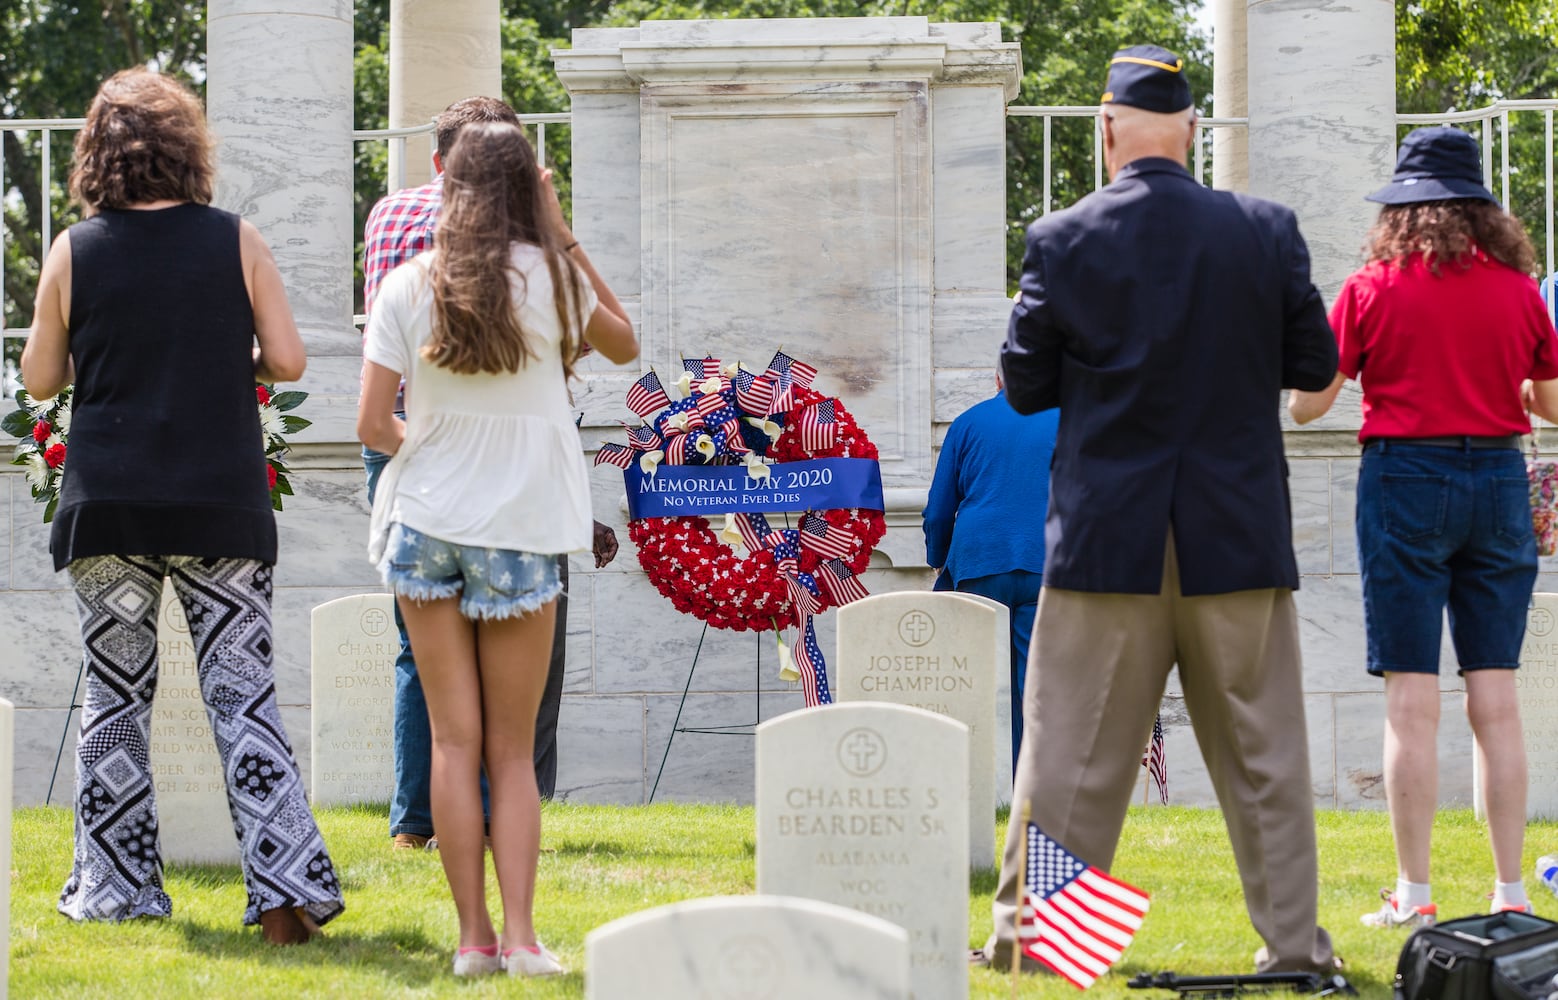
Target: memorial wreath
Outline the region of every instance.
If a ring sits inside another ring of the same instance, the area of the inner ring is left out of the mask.
[[[67,386],[50,399],[36,400],[20,389],[16,395],[18,408],[0,421],[0,429],[18,438],[12,464],[23,466],[33,500],[45,505],[43,518],[46,523],[52,521],[58,504],[68,446],[73,386]],[[298,389],[275,393],[271,385],[257,384],[255,389],[272,505],[275,510],[282,510],[282,497],[293,495],[283,457],[288,447],[285,435],[308,428],[312,422],[289,412],[306,400],[309,394]]]
[[[817,370],[779,351],[762,375],[712,358],[683,359],[683,374],[668,391],[653,370],[636,381],[627,393],[627,405],[644,423],[628,430],[628,445],[603,444],[594,461],[623,469],[631,520],[629,532],[649,579],[674,607],[716,628],[779,632],[780,678],[801,681],[808,706],[831,702],[813,616],[868,595],[858,578],[886,530],[876,448],[841,402],[811,389]],[[792,654],[781,633],[791,623],[799,632]],[[706,514],[725,514],[724,526],[716,532]],[[787,525],[773,528],[765,514],[783,514]]]

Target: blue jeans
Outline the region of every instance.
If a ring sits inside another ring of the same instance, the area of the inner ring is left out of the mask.
[[[395,787],[390,806],[390,835],[407,834],[430,838],[434,833],[430,801],[431,733],[426,702],[410,644],[397,600],[394,605],[394,620],[399,635],[400,649],[395,665],[395,681],[393,742]],[[368,499],[372,503],[379,478],[390,456],[365,448],[363,453]]]
[[[1527,613],[1538,567],[1524,459],[1518,450],[1436,447],[1374,439],[1363,451],[1357,491],[1356,524],[1364,597],[1369,673],[1397,672],[1438,673],[1443,613],[1448,608],[1451,634],[1461,671],[1518,667]]]
[[[963,580],[957,583],[955,590],[989,598],[1006,606],[1010,613],[1010,690],[1013,769],[1014,776],[1023,733],[1023,696],[1028,654],[1042,582],[1042,573],[1017,570],[1006,573]]]

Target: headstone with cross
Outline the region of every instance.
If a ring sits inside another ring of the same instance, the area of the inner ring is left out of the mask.
[[[312,795],[315,805],[340,805],[387,801],[393,794],[393,736],[395,661],[399,651],[399,636],[393,620],[393,597],[387,593],[345,597],[313,608],[311,621],[312,744]]]
[[[1558,594],[1536,593],[1532,597],[1528,612],[1519,668],[1514,674],[1528,765],[1527,818],[1538,820],[1558,820]],[[1476,763],[1480,755],[1472,754],[1474,765],[1474,800],[1479,817],[1484,811],[1482,777]]]
[[[968,727],[944,715],[890,703],[853,703],[795,711],[758,726],[756,747],[757,883],[758,893],[797,896],[838,904],[891,921],[908,930],[912,993],[919,1000],[966,1000],[968,988],[966,952],[968,941]],[[808,996],[803,992],[784,991],[773,996]],[[711,996],[738,996],[717,990]]]
[[[238,862],[239,850],[227,798],[223,766],[212,735],[199,681],[195,646],[184,612],[171,583],[165,580],[159,609],[157,641],[158,663],[157,689],[152,706],[150,761],[155,784],[161,857],[164,863],[228,864]]]
[[[1009,617],[1005,607],[989,600],[951,593],[901,592],[877,595],[843,606],[839,611],[834,693],[839,702],[879,701],[907,705],[941,713],[964,723],[970,730],[969,819],[971,864],[978,869],[995,866],[996,774],[1001,773],[1010,788],[1010,726],[996,726],[998,693],[1008,689],[998,681],[1009,673]]]
[[[787,896],[763,895],[699,899],[663,906],[624,917],[591,931],[586,939],[586,1000],[684,1000],[707,997],[723,1000],[906,1000],[909,996],[909,948],[907,932],[901,926],[838,905]]]

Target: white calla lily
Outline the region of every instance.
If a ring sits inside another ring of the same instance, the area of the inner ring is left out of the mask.
[[[773,421],[754,417],[748,417],[743,420],[751,426],[760,430],[768,436],[771,441],[777,441],[782,433],[782,427]]]
[[[734,545],[743,543],[743,536],[736,526],[735,521],[735,514],[728,512],[725,516],[725,523],[719,535],[720,540],[727,544]]]
[[[791,682],[798,681],[801,677],[800,673],[796,667],[790,649],[780,636],[776,634],[778,649],[778,655],[780,663],[779,678],[784,681]]]
[[[718,393],[722,389],[722,384],[720,380],[717,376],[711,376],[700,383],[698,387],[701,392],[706,395]]]
[[[747,477],[754,481],[766,481],[770,479],[771,473],[769,466],[758,456],[754,454],[750,454],[746,457],[745,464]]]
[[[663,450],[652,450],[641,455],[639,459],[639,465],[644,474],[653,476],[659,463],[663,460],[665,453]]]
[[[691,390],[692,376],[691,371],[683,371],[679,378],[674,382],[672,386],[677,392],[679,398],[684,398],[690,395]]]

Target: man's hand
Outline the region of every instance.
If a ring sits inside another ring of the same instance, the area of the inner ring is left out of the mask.
[[[611,527],[595,520],[593,534],[593,543],[592,547],[597,569],[603,568],[614,559],[618,551],[618,544],[614,531]]]

